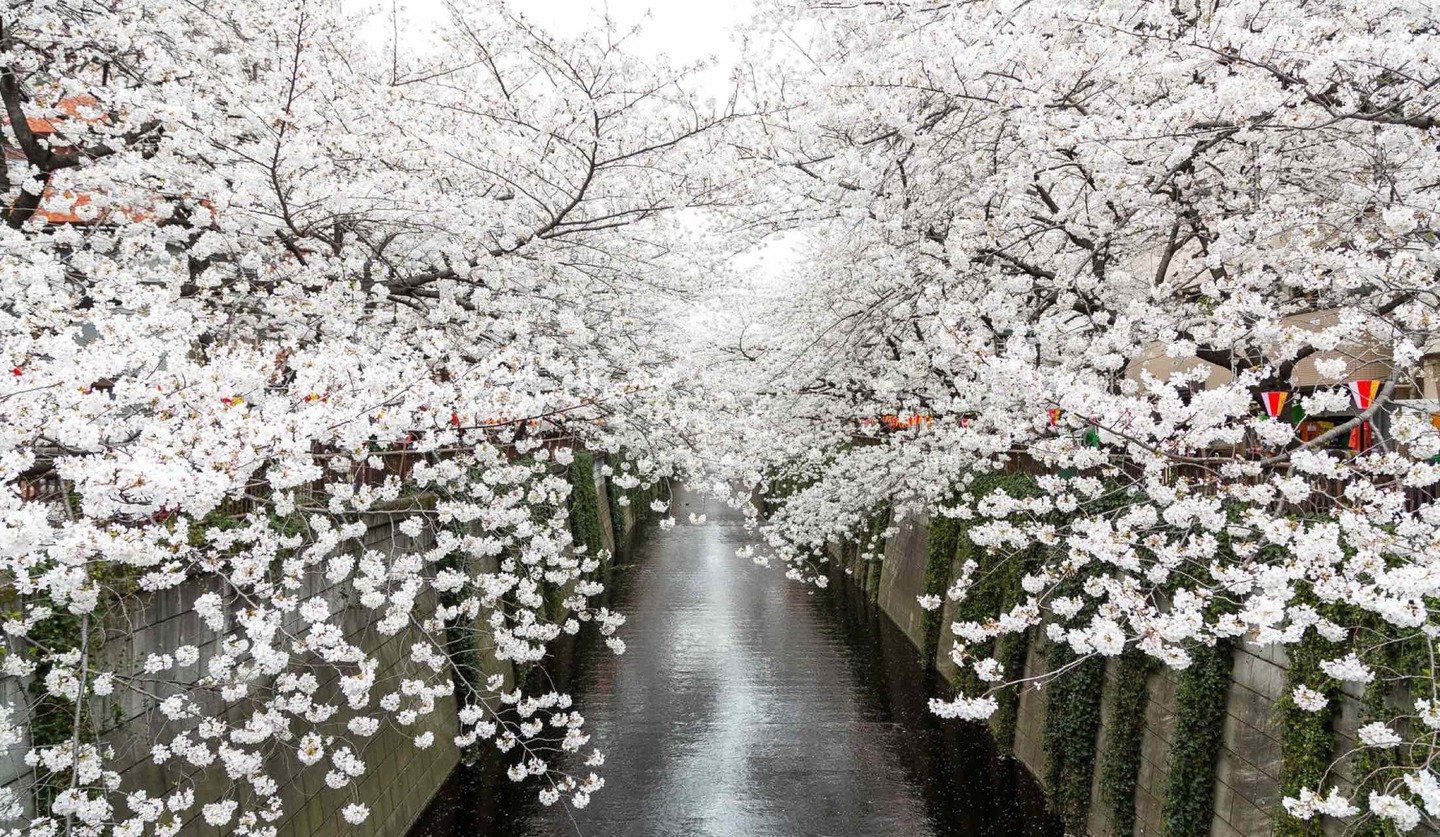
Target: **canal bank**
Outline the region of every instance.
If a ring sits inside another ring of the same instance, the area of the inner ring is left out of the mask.
[[[1055,807],[1065,812],[1069,832],[1100,837],[1241,837],[1302,833],[1311,837],[1342,837],[1348,823],[1330,818],[1284,829],[1281,804],[1287,761],[1303,757],[1305,746],[1316,747],[1327,763],[1352,751],[1363,716],[1365,693],[1353,683],[1338,691],[1334,717],[1321,722],[1314,745],[1300,739],[1288,752],[1284,696],[1295,686],[1285,648],[1238,641],[1194,650],[1196,662],[1181,672],[1159,666],[1133,651],[1117,657],[1091,658],[1062,679],[1003,698],[989,727],[1001,746],[1053,793]],[[873,543],[832,544],[829,553],[833,579],[874,604],[939,675],[957,686],[966,675],[949,658],[954,638],[949,625],[1008,610],[1018,601],[1020,572],[1007,577],[1000,559],[970,542],[963,522],[915,517],[893,521],[883,506],[870,531],[891,536]],[[1035,683],[1075,657],[1031,631],[988,649],[1008,671]],[[959,577],[967,559],[978,562],[975,577],[992,580],[972,587],[963,602],[945,601],[941,610],[926,611],[919,598],[943,594]],[[1023,497],[1026,478],[1009,475],[990,481]],[[1353,780],[1346,769],[1334,777],[1344,786]],[[883,553],[883,560],[866,560],[865,552]]]
[[[627,614],[625,655],[616,657],[591,637],[582,639],[572,661],[561,660],[551,673],[573,692],[606,759],[604,788],[583,811],[540,807],[531,784],[512,785],[486,764],[457,768],[412,833],[412,837],[715,835],[798,837],[806,835],[1006,836],[1058,834],[1033,782],[1013,760],[1000,759],[983,728],[938,720],[927,710],[926,674],[904,633],[846,584],[819,591],[788,581],[778,572],[735,557],[735,550],[754,541],[737,512],[681,492],[672,513],[683,522],[693,512],[710,518],[705,526],[682,523],[670,531],[643,530],[609,569],[610,604]]]

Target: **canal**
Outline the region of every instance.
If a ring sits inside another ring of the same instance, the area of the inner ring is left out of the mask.
[[[965,837],[975,835],[1051,837],[1060,833],[1059,823],[1045,814],[1037,788],[1015,761],[998,757],[987,734],[976,726],[938,720],[926,708],[928,684],[914,646],[845,583],[814,591],[735,555],[735,550],[753,540],[737,512],[682,492],[674,510],[679,525],[665,532],[647,526],[609,571],[610,604],[627,614],[625,655],[615,656],[593,637],[585,638],[558,667],[558,685],[571,691],[606,759],[605,786],[582,811],[539,806],[532,784],[512,785],[493,764],[459,768],[410,834],[414,837]],[[704,526],[685,523],[691,511],[709,516]]]

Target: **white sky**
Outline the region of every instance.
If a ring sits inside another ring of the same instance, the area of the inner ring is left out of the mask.
[[[541,27],[560,37],[576,37],[597,26],[607,14],[622,32],[638,24],[641,33],[627,43],[631,52],[643,56],[666,55],[675,64],[713,59],[713,66],[697,79],[700,95],[723,99],[728,92],[729,69],[739,60],[740,50],[735,30],[749,20],[754,11],[754,0],[511,0],[511,6]],[[795,238],[787,235],[734,258],[732,267],[761,285],[778,281],[786,266],[794,259]],[[398,3],[402,17],[421,25],[409,30],[421,38],[423,25],[441,17],[442,0],[342,0],[346,5],[363,3],[376,11],[371,19],[381,37],[388,36],[390,3]],[[700,319],[710,316],[701,312]]]
[[[557,34],[569,36],[581,34],[588,22],[594,19],[590,12],[607,14],[621,26],[641,24],[644,31],[635,43],[637,51],[652,54],[664,52],[679,62],[714,56],[724,59],[733,58],[737,51],[731,36],[733,29],[748,18],[753,8],[750,0],[593,0],[531,0],[516,5],[523,13]]]
[[[578,36],[597,25],[607,14],[623,32],[638,24],[641,29],[639,36],[629,41],[629,50],[644,57],[665,53],[675,64],[714,59],[717,67],[703,78],[710,93],[722,94],[728,69],[739,56],[738,42],[734,36],[735,29],[748,20],[753,11],[753,0],[512,0],[512,7],[553,34],[564,37]],[[417,22],[433,20],[440,16],[441,0],[398,0],[401,9]],[[368,0],[368,4],[388,11],[393,0]],[[375,14],[376,25],[388,24],[388,13]]]

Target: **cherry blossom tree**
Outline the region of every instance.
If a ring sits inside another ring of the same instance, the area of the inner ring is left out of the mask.
[[[1002,692],[1032,684],[982,651],[997,636],[1037,630],[1081,660],[1135,649],[1178,670],[1198,648],[1236,640],[1289,647],[1318,635],[1342,649],[1294,701],[1314,710],[1339,697],[1335,683],[1380,681],[1408,702],[1359,737],[1361,751],[1404,745],[1405,757],[1337,792],[1333,774],[1284,803],[1293,816],[1376,816],[1403,830],[1439,817],[1433,653],[1439,435],[1432,423],[1436,343],[1440,142],[1440,20],[1428,2],[832,2],[767,3],[748,34],[751,60],[741,76],[749,93],[775,113],[747,135],[745,153],[771,166],[749,219],[804,239],[800,258],[766,307],[716,341],[715,385],[730,391],[730,425],[707,455],[737,481],[772,493],[761,560],[783,560],[793,576],[825,584],[829,543],[857,540],[878,508],[968,521],[970,537],[1005,566],[1025,562],[1023,598],[1014,608],[953,626],[953,661],[975,673],[979,686],[932,706],[946,717],[986,718]],[[1309,416],[1337,416],[1329,430],[1302,433],[1283,410],[1267,413],[1265,393],[1282,393]],[[1036,475],[1029,493],[978,488],[977,476],[1017,468]],[[947,595],[958,602],[979,579],[969,565]],[[1416,654],[1406,666],[1387,655],[1401,646]]]
[[[540,663],[554,640],[593,621],[618,653],[621,616],[593,603],[605,554],[575,537],[565,511],[572,484],[591,479],[586,451],[610,455],[601,470],[621,490],[656,482],[671,461],[652,438],[680,338],[673,311],[694,293],[712,256],[685,213],[733,204],[745,165],[718,136],[742,115],[733,102],[703,103],[688,88],[693,69],[635,59],[613,27],[576,41],[550,37],[500,1],[452,2],[422,51],[362,40],[360,22],[328,1],[112,4],[13,2],[0,16],[4,228],[0,230],[0,339],[6,368],[0,386],[0,556],[6,605],[4,744],[23,754],[32,778],[0,791],[0,813],[19,834],[173,834],[193,818],[248,834],[269,834],[285,811],[277,764],[322,774],[351,823],[369,814],[353,788],[382,727],[410,734],[416,746],[494,746],[509,756],[511,779],[535,776],[541,801],[582,806],[603,781],[574,757],[590,739],[568,696],[485,673],[479,657],[524,669]],[[180,591],[200,630],[187,644],[128,658],[112,649],[129,616],[164,591]],[[114,741],[138,728],[150,733],[148,760],[184,778],[163,797],[126,785]],[[405,673],[380,670],[372,638],[402,644]],[[425,718],[455,711],[462,731],[453,741],[436,741]],[[228,776],[230,789],[214,799],[196,793],[197,775]],[[150,720],[126,733],[114,721],[139,706]],[[382,551],[365,534],[386,523],[394,542]]]

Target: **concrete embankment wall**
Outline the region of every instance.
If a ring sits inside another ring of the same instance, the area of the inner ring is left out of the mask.
[[[1216,762],[1210,837],[1252,837],[1271,834],[1280,805],[1281,733],[1276,703],[1285,691],[1287,666],[1283,650],[1243,645],[1235,649],[1223,722],[1223,744]],[[897,533],[887,541],[878,575],[859,558],[853,545],[832,546],[830,556],[843,571],[834,576],[866,588],[878,606],[920,650],[925,647],[925,613],[916,599],[927,591],[928,527],[924,518],[898,522]],[[1163,667],[1150,673],[1140,750],[1140,766],[1135,798],[1135,835],[1164,835],[1163,814],[1177,720],[1176,674]],[[1047,708],[1045,689],[1027,689],[1020,694],[1013,754],[1043,785],[1047,770],[1043,733]],[[1358,722],[1358,694],[1347,694],[1335,723],[1337,757],[1351,748]],[[1094,837],[1128,837],[1114,834],[1109,806],[1100,801],[1098,758],[1086,829]],[[1095,742],[1096,753],[1102,752],[1113,712],[1118,663],[1112,658],[1107,664],[1101,702],[1101,726]],[[941,632],[933,663],[953,683],[958,672],[950,659],[952,604],[947,601],[940,617]],[[1031,644],[1026,655],[1025,674],[1029,678],[1045,671],[1046,650],[1043,638]],[[1326,834],[1340,835],[1343,822],[1327,821]],[[949,580],[958,576],[959,559],[950,566]]]
[[[342,791],[326,787],[324,763],[302,771],[292,742],[274,747],[264,771],[279,783],[286,814],[275,824],[278,837],[327,837],[340,834],[373,837],[403,837],[459,762],[460,753],[451,741],[459,730],[453,698],[438,700],[435,710],[407,728],[388,721],[368,740],[345,733],[343,719],[321,727],[321,731],[353,746],[366,763],[366,772]],[[201,804],[221,798],[233,785],[218,762],[201,771],[177,757],[158,765],[150,758],[151,747],[199,721],[170,722],[156,709],[160,698],[191,689],[157,683],[151,697],[120,689],[113,699],[96,698],[94,716],[111,721],[100,734],[102,744],[114,746],[124,794],[142,789],[157,797],[177,787],[193,787],[197,803],[188,811],[182,834],[228,834],[236,823],[220,829],[203,823]],[[207,636],[198,664],[179,673],[198,678],[217,651],[213,633],[204,629],[193,607],[196,599],[215,587],[211,580],[198,579],[172,589],[149,594],[123,612],[113,609],[107,614],[104,643],[100,651],[110,669],[131,670],[152,653],[166,653]],[[391,637],[379,633],[376,624],[385,613],[362,608],[314,573],[321,583],[298,593],[304,598],[323,596],[342,617],[347,636],[379,662],[377,680],[387,692],[418,667],[410,658],[410,647],[417,638],[414,622],[423,621],[436,605],[432,591],[417,601],[411,627]],[[363,548],[396,556],[434,545],[433,532],[424,531],[414,540],[398,532],[387,515],[373,515]],[[612,520],[608,487],[597,462],[592,472],[606,548],[627,537],[638,516],[629,508],[618,509]],[[30,786],[31,773],[15,747],[0,762],[0,785]],[[357,800],[370,806],[370,818],[360,826],[351,826],[339,815],[342,807]],[[203,710],[242,723],[254,706],[224,706],[216,699]],[[481,665],[487,674],[503,674],[510,685],[516,677],[510,663],[496,660],[481,648]],[[345,705],[333,677],[315,692],[314,702]],[[26,684],[5,680],[5,686],[21,706]],[[414,746],[415,737],[427,731],[434,733],[434,743],[424,750]],[[491,558],[473,570],[493,573],[498,559]],[[249,793],[236,782],[233,797],[245,798]],[[125,813],[125,801],[116,799],[119,814]]]

